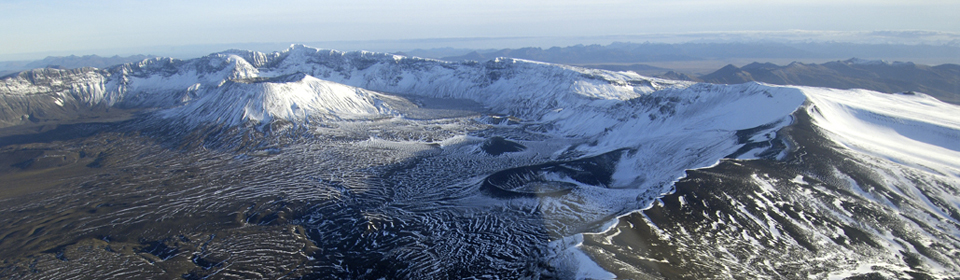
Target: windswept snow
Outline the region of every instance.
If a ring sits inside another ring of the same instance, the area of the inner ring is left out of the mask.
[[[804,87],[800,88],[812,103],[811,109],[817,126],[832,134],[831,139],[842,145],[864,153],[916,168],[934,170],[938,173],[960,179],[960,122],[960,107],[944,103],[925,95],[908,95],[886,94],[863,90],[841,90]]]

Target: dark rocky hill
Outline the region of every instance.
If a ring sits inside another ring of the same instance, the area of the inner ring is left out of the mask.
[[[960,65],[946,64],[931,66],[906,62],[865,61],[857,59],[829,62],[821,64],[809,64],[794,62],[784,66],[768,63],[755,62],[741,67],[728,65],[712,73],[692,79],[688,76],[662,76],[667,78],[725,84],[735,84],[756,81],[780,85],[799,85],[847,89],[859,88],[890,93],[912,91],[926,93],[948,103],[960,104]]]

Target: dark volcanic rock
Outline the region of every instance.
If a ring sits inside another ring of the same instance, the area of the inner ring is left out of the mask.
[[[549,195],[562,194],[577,187],[577,183],[581,184],[605,187],[610,184],[615,167],[620,158],[627,150],[621,149],[596,156],[572,161],[550,163],[512,168],[495,173],[487,177],[481,186],[481,190],[491,196],[502,198],[525,197],[534,197],[542,195]]]
[[[812,126],[808,112],[801,111],[796,114],[797,123],[782,130],[799,148],[783,161],[766,160],[724,160],[710,168],[691,170],[675,184],[675,192],[663,197],[650,208],[621,217],[614,229],[595,235],[586,235],[583,245],[588,252],[605,252],[596,256],[602,265],[621,277],[636,279],[663,277],[667,279],[700,279],[728,275],[751,278],[772,274],[784,279],[819,278],[841,270],[845,263],[833,261],[839,256],[860,261],[873,258],[890,258],[897,261],[850,274],[850,279],[931,278],[937,269],[920,263],[922,258],[946,266],[955,264],[956,243],[947,242],[923,245],[924,236],[942,235],[927,219],[932,214],[905,210],[921,208],[923,203],[903,196],[900,192],[881,183],[883,173],[899,171],[878,169],[869,162],[851,156],[840,147],[828,143],[823,134]],[[954,190],[941,183],[916,181],[924,197],[935,198],[941,189]],[[900,251],[891,256],[887,249],[890,238],[917,248],[917,252]],[[627,262],[632,270],[621,269],[623,264],[611,265],[617,261]]]
[[[488,139],[483,142],[480,147],[486,153],[496,156],[503,154],[503,153],[524,151],[523,150],[527,148],[521,144],[508,140],[507,140],[502,137],[496,136]]]

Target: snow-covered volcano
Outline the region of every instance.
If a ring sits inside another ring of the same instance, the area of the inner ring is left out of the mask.
[[[307,96],[297,93],[325,91],[315,86],[300,86],[296,83],[270,80],[306,77],[302,84],[323,83],[330,84],[337,83],[372,91],[419,96],[466,99],[479,102],[500,113],[529,117],[537,117],[552,110],[583,105],[596,100],[622,100],[636,97],[678,82],[645,78],[634,74],[616,73],[511,59],[499,59],[486,62],[448,62],[368,52],[343,52],[316,49],[297,45],[285,51],[268,54],[246,51],[228,51],[186,61],[171,59],[151,59],[101,70],[90,68],[71,70],[44,69],[28,71],[6,78],[0,90],[9,107],[2,121],[8,125],[24,123],[20,116],[44,116],[55,110],[46,110],[33,104],[54,104],[61,107],[92,106],[114,106],[126,108],[174,107],[189,106],[207,92],[230,91],[242,85],[256,85],[240,91],[277,96],[263,99],[264,102],[299,102]],[[351,113],[337,108],[346,104],[337,102],[312,107],[329,107],[319,111]],[[229,106],[247,107],[247,102],[240,103],[230,100]],[[224,115],[221,121],[230,123],[237,119]],[[238,108],[219,108],[221,112],[242,110]],[[216,120],[205,114],[201,121]],[[350,104],[353,109],[361,108]]]
[[[201,83],[189,89],[183,101],[184,105],[161,111],[162,116],[169,118],[181,118],[194,123],[208,123],[232,125],[238,125],[246,122],[269,123],[275,120],[282,120],[300,122],[312,119],[350,119],[386,115],[392,111],[378,98],[378,94],[371,91],[322,80],[300,73],[277,77],[267,78],[259,77],[227,80],[214,88],[206,88]]]
[[[112,191],[108,210],[93,210],[78,229],[52,233],[79,237],[58,252],[78,252],[84,238],[122,236],[126,240],[152,240],[140,254],[150,254],[193,277],[227,274],[265,278],[276,276],[379,278],[555,277],[560,278],[721,278],[754,277],[786,278],[883,277],[943,277],[960,273],[956,256],[960,249],[960,124],[958,108],[922,94],[886,94],[868,91],[749,84],[731,85],[698,84],[644,77],[628,72],[614,72],[504,58],[481,62],[450,62],[370,52],[343,52],[296,46],[280,52],[227,51],[192,60],[154,59],[102,69],[32,70],[0,80],[0,125],[17,128],[83,119],[98,110],[124,109],[143,110],[135,119],[115,125],[79,126],[83,136],[63,137],[61,132],[38,135],[54,149],[95,146],[82,141],[115,144],[84,165],[103,189],[140,184],[136,192],[156,189],[161,199],[127,200],[153,196]],[[206,245],[221,236],[255,229],[279,239],[271,257],[302,265],[267,275],[242,253],[211,253]],[[106,268],[139,254],[85,255],[81,261],[54,263],[58,250],[40,248],[32,267],[47,265],[82,272],[95,262]],[[257,142],[219,145],[236,149],[212,149],[165,142],[164,133],[190,134],[216,141]],[[155,229],[126,229],[119,225],[171,221],[196,225],[175,234]],[[12,227],[4,252],[32,248],[30,231]],[[0,138],[18,158],[35,154],[17,147],[31,143],[28,136]],[[18,270],[19,261],[3,274],[61,277],[38,270]],[[39,157],[11,163],[26,170],[50,157]],[[208,225],[199,212],[235,218]],[[130,165],[157,168],[118,178]],[[150,137],[169,153],[146,152]],[[9,224],[42,227],[46,221],[28,219]],[[174,180],[149,177],[166,174],[187,174]],[[161,272],[137,267],[143,276]]]

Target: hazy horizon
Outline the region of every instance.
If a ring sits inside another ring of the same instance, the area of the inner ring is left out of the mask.
[[[293,44],[302,44],[314,47],[347,51],[363,50],[381,52],[393,52],[426,49],[452,48],[477,50],[534,47],[546,48],[596,44],[607,45],[617,42],[643,43],[747,43],[768,42],[783,43],[826,42],[868,44],[937,45],[960,46],[960,33],[913,30],[906,31],[827,31],[790,30],[784,31],[695,32],[630,35],[525,37],[424,38],[420,39],[329,41],[253,42],[183,45],[162,45],[124,48],[120,47],[97,49],[84,49],[6,54],[0,54],[0,61],[27,61],[38,60],[51,56],[75,56],[96,55],[104,57],[138,55],[153,55],[185,59],[192,58],[230,49],[244,49],[265,52],[283,51]]]
[[[680,1],[495,1],[454,2],[426,0],[400,2],[288,1],[281,3],[263,3],[252,1],[210,1],[204,2],[170,1],[151,3],[126,0],[89,2],[4,0],[0,5],[5,14],[0,23],[8,27],[0,30],[5,43],[0,46],[0,60],[22,60],[39,59],[49,55],[94,54],[103,56],[141,54],[176,56],[180,53],[207,53],[233,47],[264,47],[272,51],[291,43],[304,43],[318,47],[349,50],[398,51],[420,48],[454,47],[489,48],[546,47],[582,44],[608,44],[615,41],[660,42],[711,40],[762,40],[769,36],[775,39],[810,40],[860,40],[873,43],[893,42],[897,43],[960,44],[960,22],[953,14],[960,6],[957,1],[929,1],[904,3],[900,1],[755,1],[751,0],[719,1],[686,0]]]

